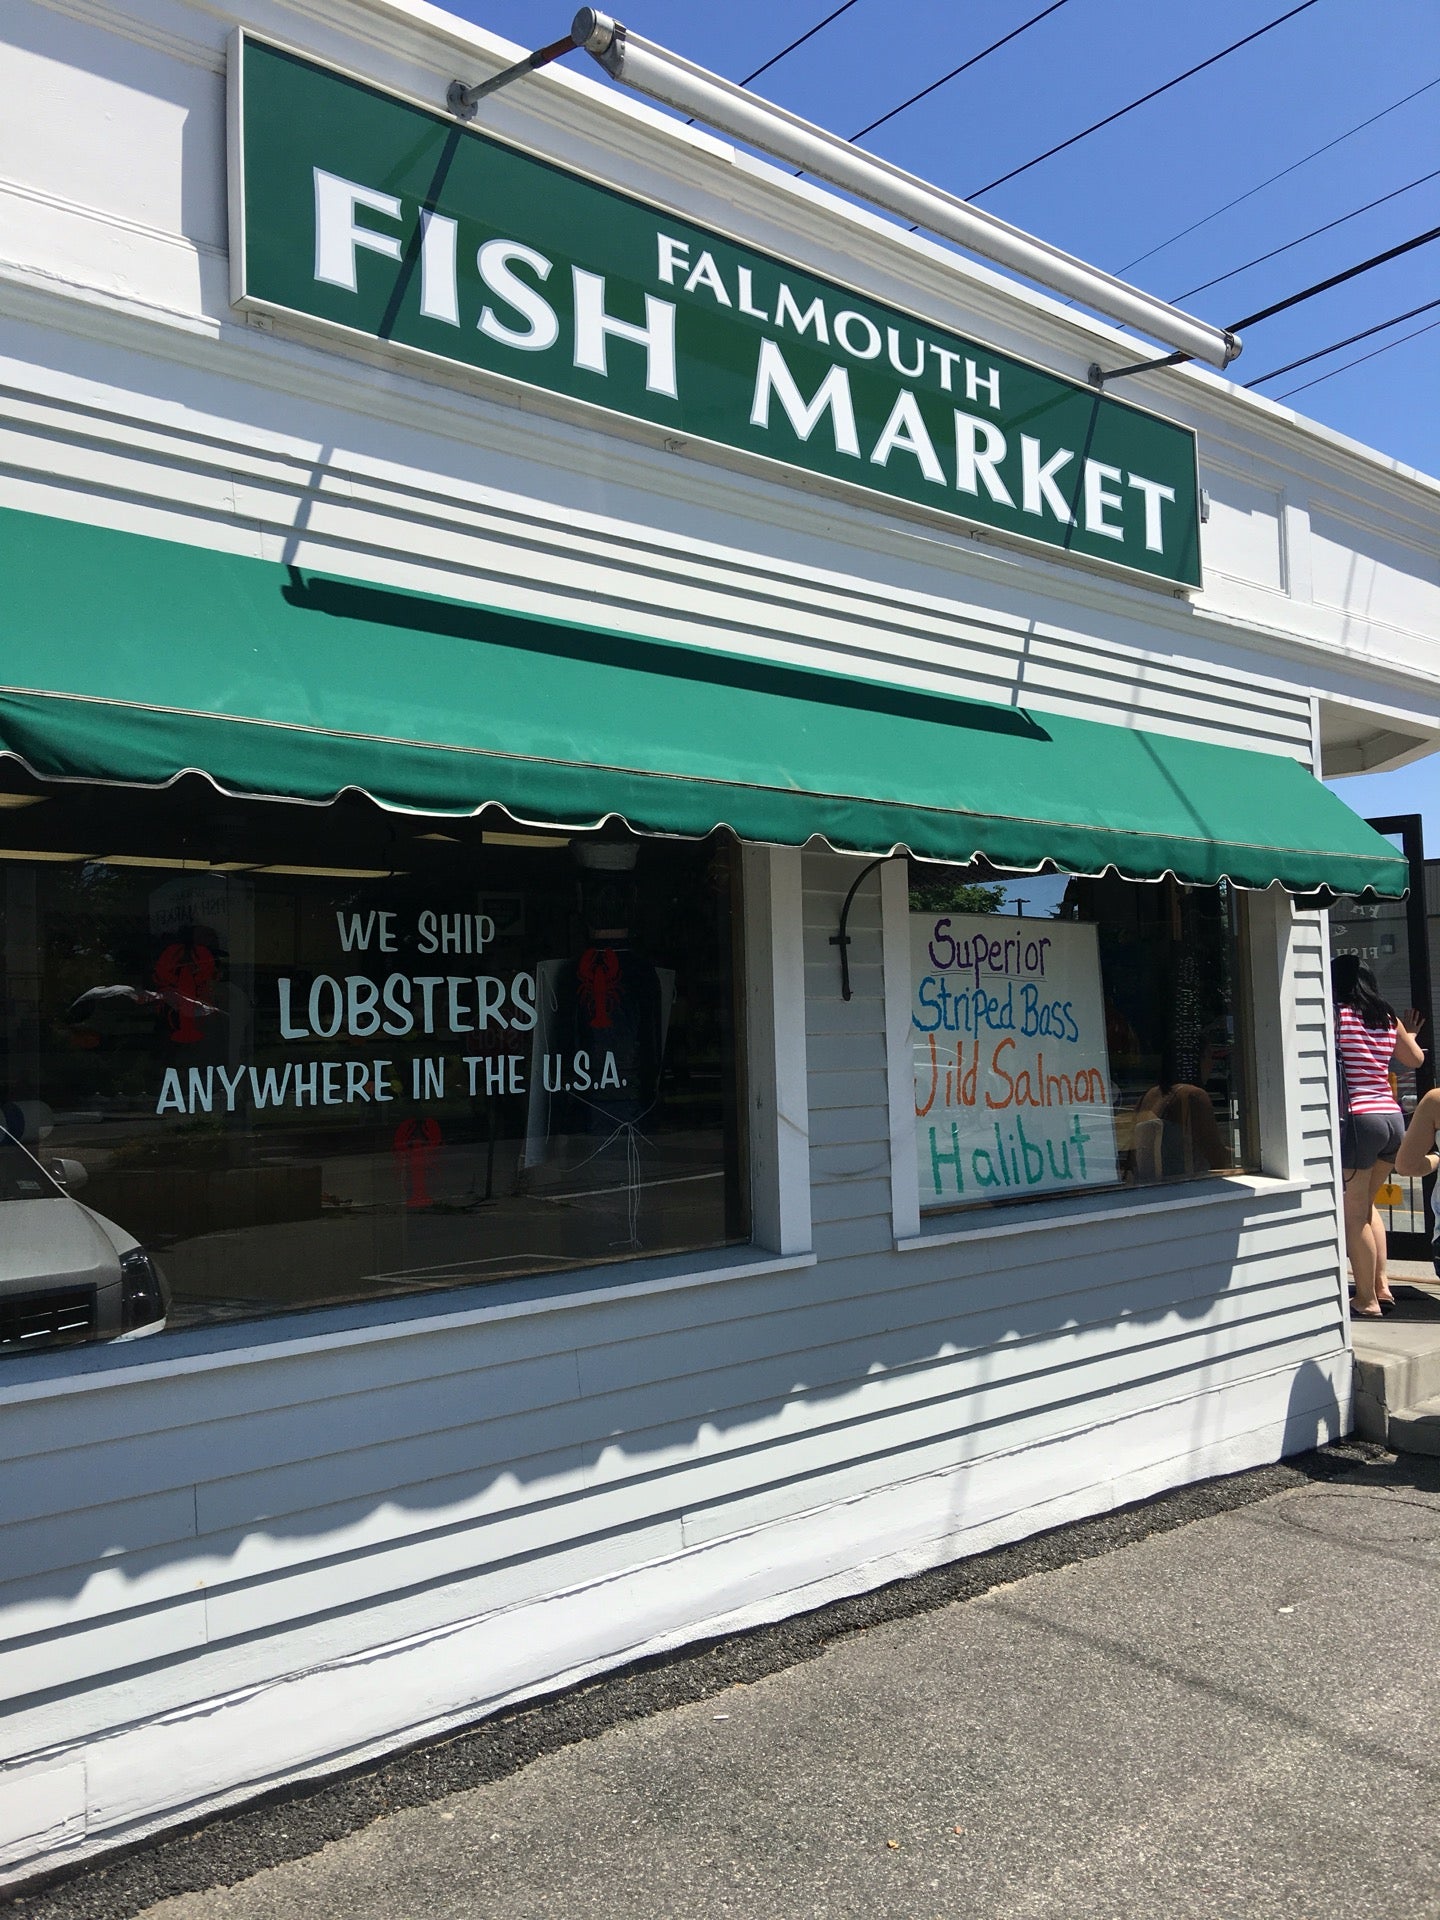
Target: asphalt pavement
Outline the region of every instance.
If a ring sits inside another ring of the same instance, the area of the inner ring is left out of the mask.
[[[510,1719],[506,1763],[490,1729],[384,1772],[271,1808],[32,1896],[20,1914],[62,1920],[140,1913],[157,1920],[659,1920],[874,1920],[1229,1920],[1435,1920],[1440,1911],[1440,1463],[1351,1445],[1068,1529],[816,1617],[592,1689],[593,1731],[573,1698]],[[168,1884],[196,1889],[147,1903]]]

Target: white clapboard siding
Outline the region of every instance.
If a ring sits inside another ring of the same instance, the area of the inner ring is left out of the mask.
[[[906,541],[877,586],[871,551],[857,567],[854,546],[811,508],[738,519],[734,482],[701,473],[682,483],[663,459],[640,448],[607,447],[595,433],[527,419],[521,432],[502,408],[482,405],[461,442],[456,410],[433,403],[424,432],[352,417],[344,447],[334,445],[334,408],[256,383],[282,371],[233,348],[220,353],[215,384],[233,407],[233,420],[178,413],[154,362],[114,349],[106,359],[119,386],[109,405],[69,371],[63,343],[35,341],[0,323],[0,504],[63,515],[588,624],[618,625],[665,638],[964,694],[1308,755],[1310,695],[1300,678],[1286,686],[1276,662],[1198,661],[1161,601],[1105,617],[1066,600],[1067,581],[987,583],[967,544]],[[603,463],[602,511],[588,481],[566,511],[553,503],[576,491],[575,462],[585,448]],[[681,514],[676,502],[689,487],[708,512]],[[37,395],[34,359],[60,362]]]

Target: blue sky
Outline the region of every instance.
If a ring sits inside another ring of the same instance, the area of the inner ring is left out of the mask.
[[[1211,69],[980,200],[990,210],[1223,325],[1440,223],[1440,177],[1428,180],[1296,248],[1201,293],[1191,288],[1440,168],[1440,83],[1400,107],[1394,104],[1440,77],[1440,0],[1316,0],[1316,4]],[[1211,0],[1202,8],[1155,0],[1068,0],[1037,26],[860,143],[964,196],[1285,12],[1297,0]],[[838,19],[756,81],[755,90],[847,137],[1043,8],[1042,0],[858,0]],[[1288,397],[1298,410],[1424,471],[1440,475],[1440,324],[1396,346],[1386,344],[1440,320],[1440,307],[1259,389],[1279,399],[1302,382],[1319,381]],[[623,0],[617,15],[636,30],[737,81],[824,17],[839,0]],[[1440,240],[1251,330],[1233,376],[1245,381],[1440,296]],[[1440,758],[1388,776],[1337,783],[1337,791],[1361,812],[1427,810],[1427,843],[1440,851]],[[452,10],[529,47],[552,40],[570,24],[570,0],[450,0]],[[1251,189],[1374,115],[1383,116],[1258,192]],[[578,53],[570,59],[598,76],[599,68]]]

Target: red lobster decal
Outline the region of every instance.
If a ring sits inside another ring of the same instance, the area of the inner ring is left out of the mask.
[[[441,1149],[442,1129],[432,1116],[409,1118],[400,1122],[393,1139],[393,1152],[400,1168],[405,1207],[409,1209],[425,1209],[434,1203],[427,1184],[427,1171]]]
[[[588,1025],[594,1029],[610,1028],[621,997],[619,953],[612,947],[592,947],[585,950],[578,961],[579,997],[582,1011]]]
[[[166,1006],[172,1041],[178,1045],[197,1045],[203,1038],[199,1020],[216,1012],[216,1008],[202,997],[205,989],[216,979],[219,969],[214,955],[207,946],[177,941],[166,947],[157,960],[152,974]]]

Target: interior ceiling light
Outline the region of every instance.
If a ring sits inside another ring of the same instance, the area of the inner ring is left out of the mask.
[[[0,860],[30,861],[60,863],[91,863],[96,857],[90,854],[66,851],[35,849],[12,849],[0,848]]]
[[[376,880],[399,876],[397,869],[356,869],[335,867],[285,864],[259,866],[252,870],[261,874],[290,877],[311,877],[344,880]]]
[[[472,117],[477,100],[577,46],[589,52],[615,80],[773,157],[1131,327],[1191,357],[1224,369],[1242,350],[1239,338],[1119,279],[726,80],[631,31],[604,12],[585,6],[574,17],[569,41],[559,41],[473,88],[454,81],[446,100],[459,117]]]
[[[535,833],[484,831],[482,835],[483,844],[490,846],[515,847],[538,850],[567,848],[571,843],[571,836],[560,836]]]
[[[155,856],[124,854],[111,854],[98,857],[94,864],[128,868],[175,870],[199,874],[214,873],[232,873],[246,870],[251,862],[213,862],[169,856]]]

